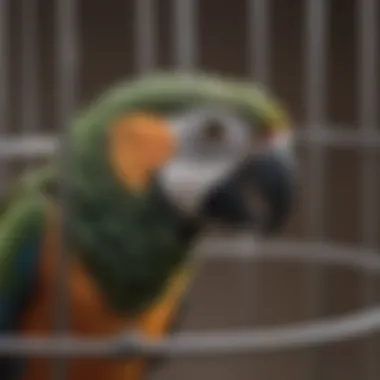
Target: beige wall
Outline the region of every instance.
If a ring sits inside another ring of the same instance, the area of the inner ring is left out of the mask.
[[[259,266],[259,304],[255,306],[258,319],[245,314],[240,282],[242,265],[211,261],[203,269],[194,287],[191,309],[185,323],[186,328],[199,329],[237,327],[243,323],[275,324],[305,320],[310,302],[309,273],[306,267],[300,264],[263,264]],[[359,380],[363,361],[357,356],[361,347],[359,343],[334,344],[322,351],[319,363],[321,374],[312,376],[310,370],[310,351],[283,352],[275,355],[248,355],[237,357],[175,361],[159,375],[157,379],[243,379],[290,380],[320,379],[327,380]],[[81,0],[80,5],[80,50],[81,58],[79,94],[81,104],[87,102],[112,83],[133,74],[135,67],[133,53],[133,17],[134,5],[132,0]],[[248,67],[246,9],[244,0],[199,0],[199,51],[201,68],[233,75],[247,75],[250,71]],[[353,0],[331,0],[331,31],[329,45],[327,111],[329,123],[339,125],[350,124],[354,127],[358,125],[356,56],[354,43],[356,23]],[[303,5],[301,0],[275,0],[273,17],[272,78],[274,92],[287,102],[297,124],[302,124],[305,118],[304,59]],[[329,148],[326,152],[326,191],[324,228],[328,239],[351,243],[360,242],[360,189],[361,161],[360,152],[353,149]],[[53,9],[51,0],[40,0],[40,30],[41,44],[39,50],[41,62],[41,130],[56,129],[57,122],[53,114],[52,94],[54,77],[53,58]],[[324,275],[325,290],[322,314],[327,315],[351,311],[360,306],[360,275],[356,270],[325,270]],[[16,132],[20,127],[19,111],[20,101],[19,80],[20,58],[19,10],[20,0],[12,0],[12,42],[11,46],[12,66],[12,127]],[[307,207],[309,203],[308,183],[313,174],[308,168],[309,148],[304,146],[300,148],[302,191],[299,208],[285,234],[294,237],[304,238],[308,236]],[[160,0],[158,9],[159,21],[159,68],[170,69],[173,64],[170,1]],[[379,169],[380,156],[377,150]]]

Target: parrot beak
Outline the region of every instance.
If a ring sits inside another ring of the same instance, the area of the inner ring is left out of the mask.
[[[278,232],[287,220],[293,209],[295,194],[295,170],[293,152],[288,133],[271,139],[270,145],[265,147],[262,151],[250,156],[239,163],[232,163],[220,161],[212,164],[192,162],[183,163],[176,161],[169,166],[173,171],[166,167],[165,176],[161,178],[161,183],[164,187],[165,192],[176,205],[182,206],[183,214],[210,224],[232,228],[253,227],[266,234]]]
[[[270,146],[263,150],[263,152],[253,156],[246,160],[223,181],[216,186],[204,199],[201,208],[202,212],[207,218],[231,225],[232,227],[255,226],[265,234],[277,233],[283,226],[292,212],[294,207],[296,192],[295,163],[291,141],[291,134],[279,134],[279,135],[271,139]]]
[[[293,209],[295,194],[294,172],[283,161],[274,155],[266,155],[253,158],[245,162],[230,176],[212,190],[204,200],[200,210],[207,219],[234,227],[256,226],[261,232],[266,234],[278,232],[287,220]]]

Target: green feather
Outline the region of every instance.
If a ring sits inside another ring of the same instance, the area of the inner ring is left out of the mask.
[[[218,105],[238,112],[254,125],[268,127],[278,123],[282,125],[287,116],[285,110],[279,102],[268,94],[257,84],[215,76],[203,74],[181,74],[156,74],[120,84],[110,89],[83,113],[76,123],[78,127],[73,129],[74,143],[79,145],[80,149],[85,145],[89,144],[89,140],[95,139],[100,136],[102,141],[105,129],[115,121],[121,115],[131,110],[157,111],[163,113],[177,112],[199,105]],[[257,123],[258,119],[264,123]]]
[[[0,287],[1,291],[9,292],[13,290],[8,287],[13,287],[22,282],[17,273],[10,270],[18,253],[28,240],[40,235],[42,230],[47,208],[47,200],[40,195],[32,192],[14,200],[8,207],[6,211],[2,214],[0,222]]]

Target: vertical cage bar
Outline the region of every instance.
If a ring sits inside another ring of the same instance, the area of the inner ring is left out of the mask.
[[[378,0],[358,0],[358,20],[359,18],[358,37],[359,44],[358,51],[359,85],[359,92],[358,97],[360,120],[360,126],[363,133],[370,133],[376,131],[376,127],[378,123],[377,109],[378,105],[378,53],[377,49],[378,43],[378,35],[379,31],[377,26]],[[362,210],[361,221],[363,242],[365,246],[374,247],[376,240],[377,187],[376,150],[366,147],[362,151]],[[378,348],[376,342],[378,338],[377,334],[365,340],[365,344],[363,352],[363,379],[368,380],[374,380],[378,378],[377,356],[378,352]],[[376,276],[369,273],[363,274],[362,293],[363,304],[367,305],[376,301]]]
[[[135,43],[136,65],[137,72],[141,74],[147,73],[155,69],[157,58],[157,39],[158,29],[156,23],[156,0],[135,0],[136,13],[135,14]]]
[[[57,93],[57,108],[61,131],[61,149],[60,153],[61,173],[61,192],[60,196],[61,202],[61,228],[60,253],[56,268],[56,299],[54,319],[57,336],[63,336],[68,332],[70,320],[69,303],[66,279],[67,281],[70,259],[70,248],[68,240],[68,221],[70,214],[70,151],[69,124],[75,110],[77,77],[77,41],[76,0],[57,0],[56,3],[56,57],[57,69],[56,73]],[[62,380],[67,379],[68,362],[64,359],[54,361],[52,376],[53,380]]]
[[[271,36],[270,31],[271,25],[270,21],[271,7],[271,0],[248,0],[248,16],[249,20],[248,22],[249,44],[250,47],[249,52],[249,72],[256,80],[264,85],[269,86],[270,84],[270,64],[271,60],[270,53],[270,38]]]
[[[306,88],[306,123],[310,132],[316,134],[325,128],[326,71],[328,22],[327,7],[327,0],[307,0],[305,6],[306,36],[305,40]],[[310,169],[311,177],[309,181],[310,187],[309,224],[309,234],[314,239],[322,239],[324,233],[323,229],[324,183],[324,151],[321,145],[316,141],[312,141],[310,148]],[[310,289],[309,298],[310,315],[314,319],[322,314],[324,305],[323,268],[314,266],[306,274]],[[319,350],[312,351],[310,377],[317,379],[323,378],[323,371],[322,364],[319,359]]]
[[[359,93],[360,123],[363,132],[366,133],[376,132],[378,124],[377,110],[378,106],[378,97],[377,93],[378,89],[378,73],[379,69],[377,56],[378,36],[379,31],[377,26],[378,0],[358,0],[359,29],[358,27],[360,49],[358,53],[359,81]],[[363,178],[363,202],[362,225],[362,233],[365,244],[373,245],[376,239],[376,208],[374,207],[376,200],[376,174],[374,164],[374,152],[370,149],[364,147]]]
[[[248,10],[247,14],[248,48],[248,69],[249,75],[257,82],[265,86],[269,86],[270,82],[270,28],[271,0],[247,0],[247,6]],[[243,260],[240,266],[241,277],[242,297],[242,313],[244,317],[244,321],[251,327],[253,323],[257,323],[259,318],[258,313],[260,290],[260,263],[254,263],[248,266]],[[251,244],[244,250],[248,250],[247,254],[254,249],[258,249],[253,238]]]
[[[9,16],[9,4],[8,0],[0,0],[0,138],[5,136],[9,127],[10,120],[9,115],[9,100],[10,96],[9,91],[9,52],[8,50],[9,34],[8,30],[9,26],[8,20]],[[7,161],[0,161],[0,195],[4,191],[8,175],[7,166]]]
[[[198,10],[198,0],[173,0],[173,7],[174,27],[173,31],[174,41],[174,51],[175,67],[180,70],[189,71],[196,69],[198,59],[197,52],[198,42],[197,38],[198,22],[197,16]]]
[[[34,132],[38,129],[39,123],[39,90],[38,55],[38,5],[37,0],[23,0],[21,12],[22,22],[21,58],[22,94],[22,103],[21,124],[23,133]]]
[[[309,129],[317,132],[324,127],[325,123],[326,76],[327,42],[328,19],[327,16],[327,4],[326,0],[312,1],[314,0],[306,0],[306,37],[305,41],[306,45],[306,57],[305,61],[306,65],[306,123]],[[312,221],[313,225],[311,229],[318,232],[322,230],[322,224],[320,216],[316,209],[321,207],[313,206],[312,214],[316,216]],[[314,201],[320,198],[316,195]]]

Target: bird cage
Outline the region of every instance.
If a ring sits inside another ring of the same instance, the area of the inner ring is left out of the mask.
[[[255,79],[286,102],[293,116],[300,173],[300,203],[287,231],[278,239],[258,242],[247,232],[211,235],[197,248],[205,263],[193,288],[189,313],[181,329],[160,343],[151,344],[130,335],[91,341],[64,335],[70,318],[65,291],[67,260],[63,230],[62,257],[57,284],[56,324],[58,337],[27,340],[10,336],[0,338],[1,354],[55,357],[54,379],[63,379],[70,357],[162,354],[170,359],[168,366],[153,374],[154,379],[231,379],[293,379],[375,380],[380,377],[379,356],[380,306],[376,305],[380,268],[378,215],[380,208],[377,198],[380,163],[379,98],[379,4],[377,0],[287,0],[218,0],[134,0],[92,1],[76,0],[0,0],[0,178],[3,191],[20,170],[58,155],[62,164],[62,202],[69,201],[65,179],[65,157],[70,154],[67,138],[68,125],[77,109],[104,90],[109,84],[124,78],[157,70],[206,71]]]

